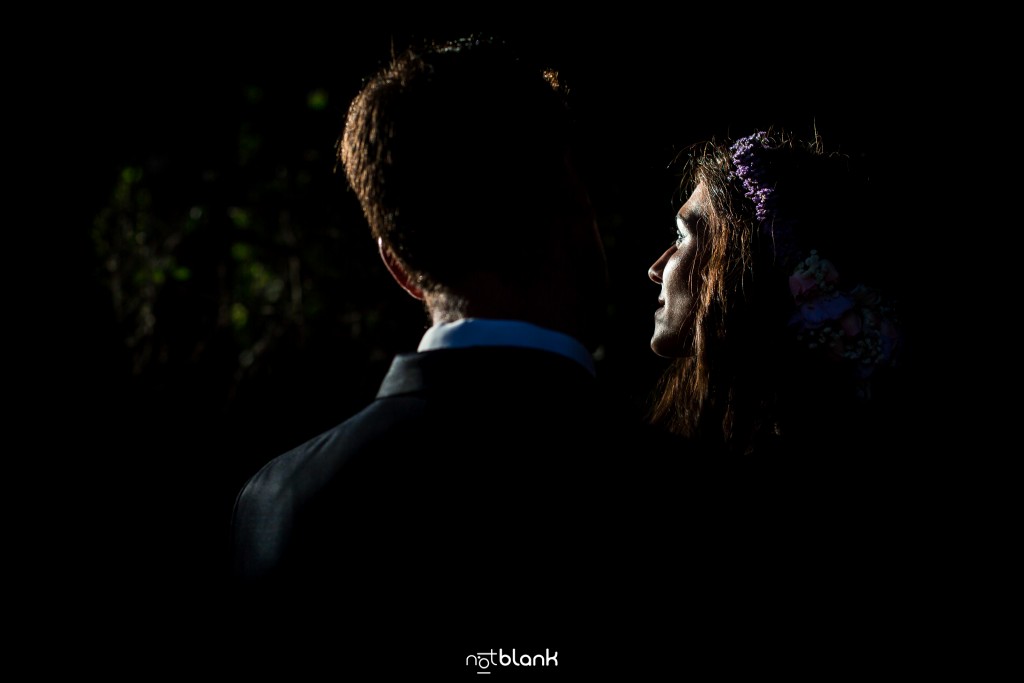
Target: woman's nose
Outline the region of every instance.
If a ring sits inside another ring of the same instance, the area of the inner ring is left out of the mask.
[[[662,284],[662,274],[667,261],[675,250],[675,246],[671,246],[649,269],[648,274],[650,279],[657,284]]]

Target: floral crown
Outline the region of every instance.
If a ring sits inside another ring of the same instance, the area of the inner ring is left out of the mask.
[[[835,266],[815,249],[804,251],[797,239],[794,222],[780,212],[776,189],[778,177],[770,162],[771,154],[783,146],[766,131],[759,131],[735,141],[731,147],[732,177],[741,181],[744,195],[753,202],[759,230],[772,238],[783,264],[797,263],[789,275],[789,286],[795,309],[789,320],[798,340],[814,351],[821,351],[834,360],[851,364],[858,379],[867,380],[879,366],[893,365],[899,339],[893,305],[878,291],[859,283],[849,288],[843,284]],[[867,393],[866,383],[858,390]]]

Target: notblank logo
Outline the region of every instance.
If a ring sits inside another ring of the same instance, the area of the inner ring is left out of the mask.
[[[513,648],[509,654],[502,649],[497,651],[479,652],[467,656],[465,665],[478,668],[477,674],[490,674],[493,668],[514,666],[516,667],[558,666],[558,650],[552,654],[546,647],[544,654],[535,654],[519,653]]]

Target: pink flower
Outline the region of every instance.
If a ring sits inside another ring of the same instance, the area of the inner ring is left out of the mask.
[[[841,316],[840,323],[845,335],[850,337],[858,335],[862,329],[862,321],[860,316],[855,309],[851,309]]]
[[[797,300],[803,299],[805,294],[809,294],[817,289],[817,282],[813,274],[806,271],[794,273],[789,279],[789,286],[792,294]]]
[[[791,293],[797,301],[806,300],[815,296],[817,291],[833,289],[833,285],[839,280],[839,274],[831,262],[818,257],[816,252],[812,252],[811,256],[803,262],[789,278],[789,285]],[[822,285],[829,285],[827,288]]]

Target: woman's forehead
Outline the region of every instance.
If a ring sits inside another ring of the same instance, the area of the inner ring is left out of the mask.
[[[678,217],[687,222],[691,222],[706,214],[705,208],[706,196],[706,190],[703,180],[695,186],[693,191],[677,212]]]

